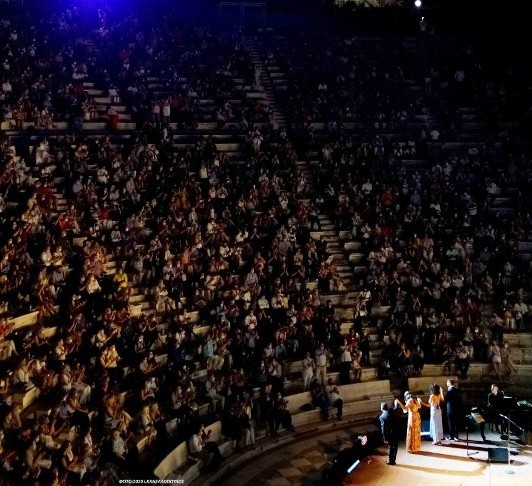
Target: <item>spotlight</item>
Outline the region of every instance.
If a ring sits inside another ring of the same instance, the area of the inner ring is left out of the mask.
[[[423,5],[422,4],[421,0],[415,0],[414,5],[418,8],[419,8]]]

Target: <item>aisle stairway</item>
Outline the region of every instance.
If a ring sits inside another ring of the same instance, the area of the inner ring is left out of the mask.
[[[286,120],[275,92],[275,86],[284,81],[284,76],[277,66],[273,66],[266,64],[256,44],[253,40],[247,40],[246,46],[251,56],[252,61],[256,69],[260,69],[260,89],[264,91],[266,103],[273,111],[273,125],[274,129],[286,127]]]
[[[320,229],[314,227],[310,236],[315,240],[323,239],[326,244],[328,253],[335,265],[342,282],[346,290],[340,292],[332,290],[328,293],[322,294],[321,299],[323,303],[330,300],[335,309],[335,316],[340,322],[341,335],[346,336],[353,325],[353,308],[366,271],[366,255],[360,251],[360,242],[348,241],[351,234],[347,231],[338,231],[335,227],[333,220],[333,215],[321,213],[317,216],[320,221]],[[279,100],[279,92],[285,93],[288,88],[286,75],[275,61],[267,64],[267,75],[262,71],[261,80],[264,79],[264,85],[268,100],[275,111],[275,119],[284,123],[286,119],[280,108],[282,104]],[[315,175],[315,166],[319,163],[315,158],[320,154],[314,153],[311,161],[297,160],[297,175],[303,178],[305,187],[304,191],[298,194],[298,200],[305,205],[313,202],[318,192],[319,185]],[[377,329],[368,325],[363,330],[369,333],[372,343],[372,363],[378,362],[378,356],[383,345],[377,333]],[[256,41],[249,44],[248,48],[252,53],[252,57],[257,64],[264,66],[260,52],[265,58],[264,46]],[[375,368],[371,368],[368,374],[364,374],[363,379],[374,379],[377,373]],[[300,374],[288,371],[291,381],[300,382]],[[317,285],[310,281],[307,285],[311,289]],[[330,374],[334,379],[338,379],[338,373]],[[375,309],[376,315],[383,310]]]

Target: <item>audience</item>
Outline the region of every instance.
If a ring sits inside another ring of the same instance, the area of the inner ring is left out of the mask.
[[[138,467],[138,442],[166,444],[168,422],[177,421],[177,438],[188,441],[189,452],[214,470],[222,460],[218,447],[204,431],[199,408],[207,402],[209,418],[222,417],[238,449],[255,447],[255,424],[262,424],[272,437],[282,428],[294,430],[285,392],[290,364],[301,363],[299,384],[327,420],[332,406],[341,420],[344,402],[329,372],[339,371],[341,384],[361,381],[364,367],[377,366],[384,375],[418,376],[426,363],[444,363],[465,378],[472,361],[488,362],[497,378],[517,371],[504,335],[530,326],[526,291],[530,286],[530,271],[520,262],[519,247],[532,228],[527,195],[531,157],[515,127],[498,130],[505,119],[523,114],[510,111],[518,97],[488,70],[482,70],[483,56],[472,47],[426,41],[435,56],[423,69],[410,60],[407,45],[385,40],[366,41],[346,36],[290,33],[284,40],[262,32],[257,41],[266,54],[266,65],[277,65],[288,77],[288,89],[277,91],[287,114],[287,127],[277,127],[271,105],[246,95],[246,86],[261,92],[264,76],[240,30],[230,33],[181,22],[169,15],[153,29],[152,19],[130,16],[113,23],[104,15],[84,23],[82,8],[71,8],[45,18],[7,16],[0,24],[3,70],[0,92],[2,126],[18,134],[14,143],[2,134],[0,169],[0,417],[3,424],[0,448],[1,465],[15,478],[33,476],[62,483],[91,484]],[[323,213],[358,249],[354,286],[343,279],[326,238],[313,238]],[[47,415],[31,420],[11,395],[36,390],[53,404]],[[460,143],[467,119],[460,109],[470,103],[478,110],[487,136],[482,143]],[[350,329],[344,334],[338,306],[327,297],[356,290]],[[115,108],[123,105],[137,129],[117,144],[124,113]],[[87,136],[83,123],[107,120],[106,133]],[[309,162],[320,190],[298,170],[298,157]],[[236,131],[242,135],[238,153],[220,147]],[[36,314],[37,325],[17,328],[13,317]],[[208,122],[206,136],[174,137],[174,131],[196,130]],[[105,92],[110,106],[101,106],[91,87]],[[430,100],[437,100],[433,122],[427,121]],[[381,64],[374,59],[386,49],[390,51]],[[229,134],[220,140],[208,132]],[[423,89],[409,89],[412,79]]]

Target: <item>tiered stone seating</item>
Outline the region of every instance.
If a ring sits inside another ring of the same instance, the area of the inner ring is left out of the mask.
[[[322,301],[331,300],[335,308],[335,316],[341,320],[341,335],[346,335],[352,325],[354,299],[367,271],[367,258],[358,241],[353,242],[351,232],[337,229],[328,215],[320,215],[322,230],[310,233],[315,240],[324,237],[344,283],[349,288],[343,293],[333,292],[322,296]],[[377,368],[365,367],[362,373],[362,383],[345,385],[340,388],[346,416],[377,412],[380,401],[390,401],[397,392],[390,390],[390,380],[376,380]],[[211,99],[200,99],[201,120],[191,133],[173,133],[173,139],[179,148],[193,145],[199,134],[214,134],[217,149],[226,152],[232,161],[237,162],[241,154],[242,131],[236,130],[235,134],[226,135],[223,130],[234,129],[235,117],[230,120],[227,127],[221,128],[213,120],[213,104]],[[112,105],[119,115],[118,131],[131,132],[135,129],[125,105],[112,103],[103,90],[94,87],[94,83],[86,82],[85,87],[97,104],[99,116],[95,121],[84,121],[83,130],[91,137],[108,129],[105,112]],[[182,442],[159,465],[153,472],[160,479],[182,478],[188,484],[200,474],[202,463],[188,456],[186,443]],[[415,114],[401,127],[374,130],[371,122],[349,122],[344,124],[345,131],[352,134],[357,145],[367,136],[357,133],[368,129],[404,144],[405,135],[435,121],[433,115]],[[478,120],[476,110],[465,107],[461,110],[464,132],[455,143],[445,143],[446,149],[461,149],[477,140],[476,136],[485,130],[484,123]],[[516,383],[526,383],[531,371],[532,343],[524,344],[517,335],[508,335],[514,360],[518,365]],[[309,402],[309,393],[292,393],[288,398],[295,425],[299,427],[320,421],[319,410],[301,412],[301,406]],[[409,378],[409,388],[416,393],[428,393],[428,385],[434,381],[443,385],[447,377],[440,365],[426,365],[423,377]],[[245,86],[243,79],[233,79],[235,90],[241,90],[240,98],[231,101],[239,109],[247,100],[271,102],[271,91]],[[147,313],[159,314],[162,309],[155,309],[140,287],[132,286],[134,290],[130,300],[131,316]],[[268,65],[263,75],[279,93],[288,92],[290,79],[279,66]],[[492,203],[492,210],[507,218],[514,214],[514,196],[509,190],[507,195],[496,197]],[[317,188],[310,167],[320,166],[315,153],[309,164],[298,163],[298,170],[306,176],[311,194],[304,194],[301,201],[307,201]],[[14,403],[21,403],[27,410],[38,402],[38,389],[31,388],[14,396]],[[382,42],[374,39],[358,39],[356,47],[378,57],[382,55]],[[220,421],[208,427],[213,430],[212,438],[221,445],[224,455],[231,454],[233,444],[222,436]],[[402,161],[408,173],[431,170],[428,161],[418,157]],[[200,322],[198,311],[185,314],[194,326],[194,333],[200,337],[210,329],[209,323]],[[365,326],[372,337],[372,359],[378,362],[382,344],[380,335],[373,327]],[[13,319],[15,331],[37,323],[37,311]],[[372,317],[377,324],[388,318],[391,310],[389,306],[373,306]],[[297,375],[301,372],[301,361],[284,362],[284,376]],[[57,192],[59,214],[66,209],[68,201],[60,195],[64,180],[58,179],[54,181]],[[165,96],[164,84],[157,76],[149,79],[154,96]],[[327,125],[322,120],[311,123],[321,140],[328,140]],[[477,377],[488,375],[488,365],[473,363],[469,375]],[[136,445],[143,459],[148,452],[148,437],[141,437]],[[530,259],[532,248],[522,241],[519,246],[523,259]],[[199,367],[191,377],[196,381],[203,381],[207,375],[207,369]],[[51,132],[66,132],[68,125],[60,120]],[[116,270],[116,261],[110,260],[105,271],[112,276]],[[416,80],[408,79],[409,90],[419,92],[420,86]],[[123,144],[128,134],[115,135],[112,143]],[[174,419],[167,424],[168,433],[174,433],[178,425]],[[45,336],[53,336],[57,328],[46,328]],[[77,237],[73,243],[81,247],[85,237]],[[157,356],[157,362],[167,362],[167,355]],[[200,403],[200,416],[205,414],[206,404]],[[337,381],[338,372],[332,371],[327,375]],[[178,124],[170,124],[170,130],[179,130]],[[287,45],[281,42],[278,51],[282,51]],[[73,435],[70,429],[63,438],[69,438]],[[31,413],[45,413],[44,408]],[[316,284],[312,282],[306,288],[314,288]],[[295,392],[292,388],[288,382],[286,389]],[[90,167],[89,173],[93,174],[95,167]],[[298,386],[301,382],[295,377],[294,381]],[[296,66],[296,71],[301,71],[301,66]],[[432,144],[438,148],[443,144]]]
[[[454,379],[457,384],[458,382],[458,376],[419,376],[417,377],[412,377],[408,378],[408,389],[411,393],[415,395],[419,395],[428,397],[429,393],[429,388],[432,383],[436,383],[445,389],[446,383],[449,378]]]
[[[198,477],[202,470],[203,466],[202,461],[190,456],[188,452],[188,447],[186,442],[182,442],[165,457],[153,471],[154,475],[161,480],[166,479],[182,479],[187,485]],[[222,433],[222,426],[220,420],[204,428],[206,433],[211,432],[209,440],[218,444],[220,451],[223,456],[229,456],[233,451],[234,445],[233,441],[225,438]]]
[[[368,417],[372,415],[377,416],[381,401],[391,402],[394,398],[390,391],[390,384],[388,380],[376,381],[340,386],[340,395],[344,401],[344,416],[346,421],[353,417]],[[202,470],[202,463],[188,454],[187,444],[183,441],[165,457],[154,470],[154,475],[160,479],[182,479],[189,483],[198,477]],[[320,421],[321,419],[319,410],[301,411],[301,407],[309,403],[310,396],[308,392],[287,396],[288,404],[287,406],[292,415],[292,421],[295,427],[304,427]],[[234,450],[234,441],[224,438],[221,429],[221,422],[216,422],[205,429],[212,431],[210,439],[219,444],[222,455],[229,456]],[[257,435],[260,439],[264,434],[258,430]]]
[[[381,401],[390,401],[394,398],[390,390],[390,384],[389,380],[381,380],[362,383],[358,383],[339,386],[340,395],[344,402],[344,413],[347,417],[352,414],[376,411],[378,411]],[[316,409],[308,411],[301,411],[302,407],[310,402],[311,398],[309,392],[305,392],[287,397],[288,403],[287,407],[290,411],[292,415],[292,421],[295,427],[302,426],[321,419],[320,410]]]

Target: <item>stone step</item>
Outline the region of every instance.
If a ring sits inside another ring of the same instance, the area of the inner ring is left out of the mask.
[[[504,334],[504,338],[509,344],[511,348],[518,347],[528,347],[532,349],[532,333],[524,333],[508,333]]]
[[[391,310],[391,306],[381,305],[377,305],[379,306],[373,306],[371,309],[371,315],[375,317],[388,317],[390,314]]]
[[[316,240],[320,240],[322,236],[325,237],[326,240],[331,239],[333,240],[337,238],[337,236],[335,232],[331,230],[327,230],[327,231],[322,230],[320,231],[311,231],[310,234],[311,237]]]
[[[493,199],[492,203],[492,207],[500,207],[500,208],[512,206],[513,202],[511,198],[507,197],[497,197]]]
[[[132,304],[141,304],[147,301],[146,298],[146,296],[142,293],[138,293],[140,294],[131,295],[129,299],[129,303]]]
[[[349,256],[349,263],[354,264],[358,264],[363,263],[366,258],[366,255],[362,253],[350,253]]]
[[[350,252],[357,252],[361,247],[362,246],[360,242],[356,241],[349,241],[344,243],[344,247],[345,251]]]
[[[342,308],[336,307],[335,310],[335,318],[337,318],[342,321],[343,320],[352,320],[354,317],[354,313],[352,308]]]
[[[528,252],[532,252],[532,241],[520,241],[518,247],[519,251]]]
[[[329,293],[322,296],[322,304],[330,300],[333,306],[352,306],[356,298],[357,294],[356,292],[348,292],[346,293],[337,294],[335,293]]]

